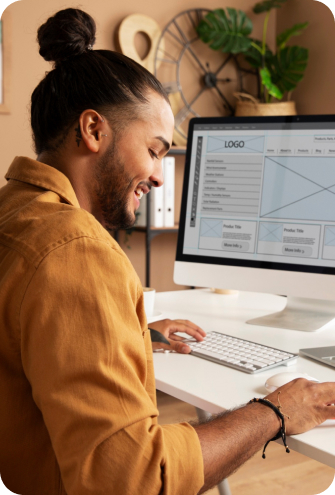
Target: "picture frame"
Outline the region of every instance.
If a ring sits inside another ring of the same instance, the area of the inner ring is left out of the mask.
[[[11,65],[11,46],[10,42],[11,24],[11,19],[9,13],[4,13],[0,20],[0,89],[0,114],[10,114],[10,87]]]

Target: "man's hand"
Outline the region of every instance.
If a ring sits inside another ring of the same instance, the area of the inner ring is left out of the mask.
[[[205,484],[199,493],[203,493],[227,477],[264,446],[267,441],[276,436],[279,431],[281,423],[275,412],[265,405],[256,402],[223,414],[206,423],[195,426],[200,442],[203,454],[204,464]],[[317,383],[300,378],[292,381],[265,397],[278,407],[278,391],[282,414],[289,415],[290,419],[285,418],[286,433],[290,435],[304,432],[328,419],[335,417],[335,406],[331,405],[335,403],[335,382]],[[288,447],[290,443],[288,438]]]
[[[288,383],[266,397],[269,400],[276,406],[278,406],[278,397],[282,407],[281,412],[289,416],[289,419],[285,417],[286,431],[288,435],[303,433],[320,424],[328,419],[335,418],[335,382],[321,383],[316,383],[303,378],[299,378]],[[280,390],[280,395],[277,394]]]
[[[207,334],[199,327],[193,323],[187,320],[177,320],[163,319],[150,324],[149,327],[159,332],[168,340],[170,345],[159,342],[152,342],[153,350],[161,349],[172,350],[181,353],[190,353],[191,349],[184,341],[183,337],[176,335],[177,332],[186,333],[198,341],[202,341]]]

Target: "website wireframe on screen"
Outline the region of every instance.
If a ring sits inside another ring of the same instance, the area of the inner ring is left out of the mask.
[[[335,266],[335,123],[299,123],[289,124],[218,124],[194,125],[183,254],[195,255],[323,266]]]

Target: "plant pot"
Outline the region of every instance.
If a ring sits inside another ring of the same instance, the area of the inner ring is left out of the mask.
[[[260,103],[257,99],[250,95],[245,93],[239,93],[237,92],[233,94],[238,100],[236,104],[235,111],[235,116],[280,116],[297,115],[296,106],[294,101],[283,102],[269,103]]]
[[[282,116],[297,115],[296,107],[294,101],[273,103],[256,103],[244,101],[238,101],[236,105],[235,116]]]

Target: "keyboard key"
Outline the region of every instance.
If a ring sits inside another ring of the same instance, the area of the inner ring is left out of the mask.
[[[252,364],[253,364],[261,368],[263,368],[267,366],[267,364],[263,362],[256,360],[252,360]]]
[[[264,363],[270,365],[275,363],[275,360],[274,359],[261,357],[260,359],[259,357],[259,361]]]

